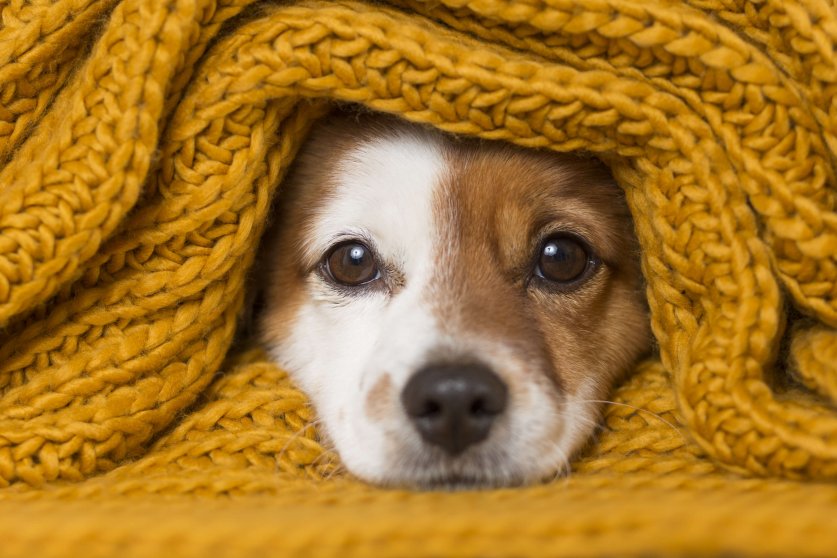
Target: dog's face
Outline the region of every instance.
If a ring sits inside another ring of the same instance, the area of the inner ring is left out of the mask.
[[[423,487],[508,485],[535,481],[561,472],[595,429],[600,406],[613,384],[649,347],[649,329],[635,239],[625,199],[605,168],[595,160],[520,149],[504,144],[458,139],[383,116],[335,116],[314,129],[283,187],[265,255],[264,306],[259,322],[260,336],[275,360],[286,368],[314,403],[326,434],[351,472],[373,483]]]

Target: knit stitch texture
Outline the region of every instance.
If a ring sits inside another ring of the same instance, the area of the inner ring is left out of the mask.
[[[393,0],[389,2],[256,2],[252,0],[0,0],[0,543],[3,555],[295,555],[655,555],[700,554],[825,556],[837,549],[837,67],[837,8],[832,0]],[[604,429],[566,478],[524,489],[447,494],[372,489],[348,478],[334,454],[320,446],[308,401],[258,348],[231,347],[250,269],[277,187],[309,127],[335,100],[362,104],[448,131],[560,151],[591,151],[609,163],[626,194],[635,220],[659,357],[640,364],[606,409]]]

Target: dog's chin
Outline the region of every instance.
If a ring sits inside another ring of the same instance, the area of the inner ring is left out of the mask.
[[[559,470],[553,473],[529,476],[521,472],[498,475],[482,472],[449,472],[442,469],[432,471],[423,471],[418,474],[411,474],[407,472],[395,475],[389,475],[384,479],[379,479],[373,483],[383,487],[424,491],[442,491],[446,492],[461,491],[476,491],[519,487],[534,484],[565,475],[565,471]]]
[[[469,450],[456,457],[451,457],[434,447],[426,447],[421,451],[415,452],[410,455],[401,454],[384,476],[367,478],[368,482],[384,487],[426,491],[470,491],[517,487],[535,483],[566,474],[566,470],[558,463],[554,468],[539,472],[531,471],[512,463],[508,456],[502,453],[476,449]]]
[[[522,477],[510,477],[496,478],[489,475],[474,475],[438,472],[434,474],[409,475],[409,474],[391,476],[373,483],[386,488],[403,489],[423,491],[442,491],[446,492],[461,491],[475,491],[514,487],[526,484]]]
[[[473,491],[486,490],[519,486],[523,484],[522,480],[515,481],[508,479],[504,481],[488,478],[453,475],[453,476],[430,480],[424,480],[415,484],[404,486],[414,489],[424,491],[441,491],[445,492],[464,491]]]

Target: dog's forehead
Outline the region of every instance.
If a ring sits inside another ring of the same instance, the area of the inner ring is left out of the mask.
[[[384,235],[397,235],[399,231],[410,234],[426,228],[428,224],[422,217],[432,210],[431,204],[432,194],[445,169],[444,160],[439,143],[428,137],[403,133],[362,142],[347,152],[334,169],[335,201],[327,212],[337,214],[345,221],[360,223],[374,234],[379,232]]]
[[[613,181],[607,169],[596,159],[571,155],[520,149],[506,144],[467,141],[450,143],[446,150],[447,171],[444,177],[445,183],[438,194],[447,200],[448,218],[462,241],[470,245],[479,244],[493,248],[512,265],[520,262],[511,261],[529,257],[533,241],[547,232],[561,230],[576,233],[586,238],[602,252],[602,257],[616,256],[622,242],[614,235],[630,220],[622,192]]]
[[[315,261],[337,238],[357,236],[368,238],[379,252],[406,265],[413,257],[425,259],[444,246],[447,237],[469,231],[483,240],[483,245],[498,250],[510,266],[521,264],[520,259],[528,257],[533,236],[548,223],[563,219],[572,221],[572,228],[588,237],[619,227],[600,227],[600,220],[622,221],[630,217],[620,214],[625,205],[615,200],[620,194],[602,165],[595,160],[515,148],[507,144],[452,138],[432,130],[384,118],[362,126],[344,122],[339,126],[338,140],[331,138],[331,156],[322,161],[307,164],[322,165],[326,180],[312,215],[308,237],[316,240],[307,247],[308,260]],[[613,239],[591,239],[605,246],[617,246]]]
[[[328,191],[313,214],[314,228],[310,237],[315,240],[309,247],[312,258],[342,237],[361,237],[373,243],[376,250],[403,265],[409,264],[412,255],[421,253],[426,255],[433,240],[432,230],[436,230],[433,213],[433,193],[445,171],[445,162],[440,141],[434,135],[406,129],[376,137],[365,137],[346,147],[335,160],[330,162]]]

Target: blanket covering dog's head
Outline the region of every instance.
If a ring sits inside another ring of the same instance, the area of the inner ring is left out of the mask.
[[[125,0],[4,3],[0,58],[0,484],[83,480],[118,467],[123,475],[160,472],[218,467],[203,480],[239,467],[310,473],[319,454],[304,427],[308,417],[301,393],[280,382],[277,369],[258,363],[218,377],[231,343],[248,273],[275,192],[322,100],[354,102],[451,132],[559,151],[587,150],[605,158],[626,193],[642,252],[652,326],[671,384],[659,380],[622,393],[626,404],[645,408],[674,395],[688,442],[663,424],[649,436],[635,436],[628,418],[619,423],[604,466],[664,475],[718,463],[740,473],[810,479],[837,478],[837,416],[825,401],[836,401],[833,349],[837,324],[835,182],[837,121],[834,68],[835,14],[830,0],[743,2],[463,1],[370,3],[261,3],[248,13],[249,0]],[[789,366],[809,389],[780,393],[768,380],[784,330],[789,332]],[[789,329],[784,309],[791,304],[811,320]],[[694,443],[700,448],[671,457],[671,446]],[[259,483],[207,482],[216,490]]]

